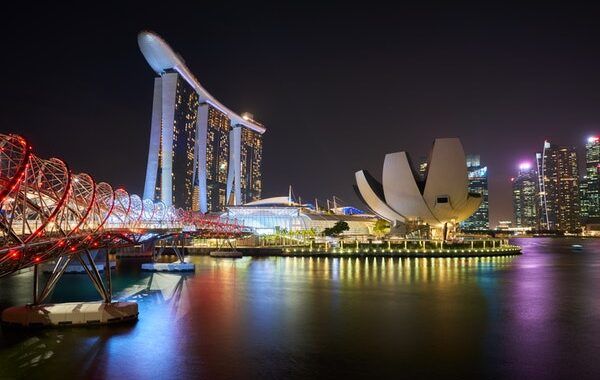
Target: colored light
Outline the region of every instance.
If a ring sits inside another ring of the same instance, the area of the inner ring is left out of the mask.
[[[591,136],[587,138],[588,143],[598,142],[600,138],[600,137],[596,136]]]
[[[531,163],[526,161],[519,163],[519,169],[522,170],[527,170],[531,169]]]

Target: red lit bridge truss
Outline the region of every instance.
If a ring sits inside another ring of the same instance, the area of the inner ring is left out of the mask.
[[[120,248],[175,236],[199,237],[229,239],[239,237],[250,232],[247,228],[236,223],[225,222],[216,217],[206,216],[200,213],[165,207],[164,203],[145,200],[122,189],[113,189],[109,184],[102,182],[96,183],[91,176],[83,173],[73,174],[62,160],[54,158],[44,159],[35,156],[26,140],[18,135],[0,135],[0,278],[19,270],[52,259],[56,259],[85,251],[107,248]]]

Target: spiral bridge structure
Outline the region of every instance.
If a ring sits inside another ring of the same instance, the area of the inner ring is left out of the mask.
[[[223,222],[219,218],[165,206],[162,202],[145,200],[120,188],[115,189],[106,182],[95,182],[90,175],[83,173],[72,173],[65,162],[56,158],[44,159],[35,155],[26,140],[22,136],[0,134],[0,278],[19,270],[52,259],[56,260],[85,251],[125,247],[175,236],[180,237],[235,238],[250,232],[247,228],[236,223]]]

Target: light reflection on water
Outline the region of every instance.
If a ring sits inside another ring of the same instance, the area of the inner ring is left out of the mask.
[[[580,240],[522,239],[525,255],[509,257],[454,259],[344,258],[245,258],[236,260],[195,257],[196,274],[154,274],[139,272],[139,260],[121,261],[113,279],[116,296],[139,302],[141,319],[135,324],[109,327],[52,329],[36,331],[3,330],[0,334],[0,376],[26,376],[44,374],[81,377],[156,378],[202,377],[211,378],[301,378],[353,376],[410,377],[414,376],[534,378],[573,375],[590,379],[599,374],[600,301],[597,296],[600,283],[600,240],[584,240],[584,252],[572,252],[569,246]],[[29,302],[31,273],[0,280],[0,308]],[[97,299],[93,288],[83,275],[66,275],[53,296],[54,302]]]

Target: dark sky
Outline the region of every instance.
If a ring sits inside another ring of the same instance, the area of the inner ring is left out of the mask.
[[[154,74],[137,48],[136,36],[141,29],[150,29],[163,36],[184,59],[206,89],[233,110],[251,112],[269,128],[264,138],[264,196],[286,194],[289,183],[304,200],[336,196],[360,206],[352,189],[354,171],[365,168],[380,176],[385,153],[407,149],[415,159],[426,154],[435,137],[461,137],[467,153],[479,153],[489,166],[491,222],[512,217],[510,180],[520,159],[532,158],[546,137],[557,143],[582,146],[587,135],[600,132],[600,8],[517,3],[500,5],[442,5],[424,2],[402,8],[386,8],[371,1],[353,5],[349,2],[267,6],[248,1],[251,7],[213,0],[221,5],[217,8],[206,5],[192,8],[171,2],[157,8],[146,2],[135,5],[108,5],[98,8],[33,7],[2,13],[3,64],[0,118],[3,133],[18,133],[30,140],[39,156],[64,158],[74,171],[83,171],[137,193],[142,191],[148,147],[153,80]]]

